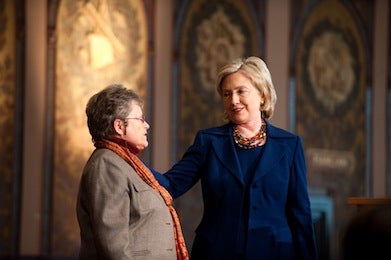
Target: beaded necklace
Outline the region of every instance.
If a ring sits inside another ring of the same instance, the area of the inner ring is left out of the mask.
[[[244,149],[251,149],[262,145],[266,137],[266,125],[262,124],[260,129],[258,133],[254,136],[250,138],[246,138],[242,136],[236,126],[233,127],[233,134],[234,140],[237,146]]]

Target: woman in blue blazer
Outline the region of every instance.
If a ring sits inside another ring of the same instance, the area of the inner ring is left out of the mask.
[[[166,187],[174,198],[180,196],[201,180],[204,207],[202,220],[196,230],[196,235],[191,254],[191,259],[297,259],[301,260],[318,258],[307,185],[305,157],[300,137],[270,124],[267,120],[273,115],[276,98],[276,94],[269,71],[265,63],[256,56],[245,59],[236,60],[222,68],[217,77],[217,90],[224,101],[225,115],[229,122],[222,126],[201,130],[197,134],[193,143],[185,153],[182,159],[163,175],[157,176],[162,185]]]

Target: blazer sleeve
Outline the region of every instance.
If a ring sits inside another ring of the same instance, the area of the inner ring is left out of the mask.
[[[155,178],[159,183],[162,186],[168,190],[169,186],[169,182],[168,179],[163,176],[162,173],[161,173],[155,169],[150,165],[148,163],[144,162],[145,165],[150,169],[153,174]]]
[[[119,160],[111,157],[107,157],[93,163],[88,170],[85,176],[84,187],[89,205],[88,204],[92,226],[92,230],[94,238],[94,242],[99,252],[104,259],[129,259],[131,256],[129,247],[129,236],[128,236],[130,212],[130,200],[129,181],[123,169],[128,170],[132,167],[125,165],[121,165]]]
[[[291,178],[288,197],[287,213],[288,219],[292,232],[294,245],[299,259],[317,259],[317,249],[310,204],[307,182],[305,157],[303,148],[301,138],[297,137],[293,152],[291,171]]]
[[[186,192],[194,186],[200,178],[201,170],[203,164],[205,160],[206,152],[207,148],[201,131],[200,130],[197,134],[193,143],[186,151],[181,159],[170,169],[166,172],[162,174],[157,171],[151,167],[150,168],[155,177],[161,185],[167,189],[174,199],[180,196]]]

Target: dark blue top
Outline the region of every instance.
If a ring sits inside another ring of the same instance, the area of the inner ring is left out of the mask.
[[[243,179],[245,186],[245,197],[244,201],[247,202],[249,201],[249,195],[248,193],[250,181],[252,178],[257,163],[260,159],[262,154],[263,146],[259,146],[251,149],[244,149],[236,146],[236,152],[238,157]],[[248,208],[248,203],[244,203],[242,211],[243,216],[240,220],[239,227],[237,245],[237,253],[241,255],[244,254],[245,250],[248,225],[247,220],[249,215]]]

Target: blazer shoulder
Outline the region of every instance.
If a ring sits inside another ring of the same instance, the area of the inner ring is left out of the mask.
[[[135,171],[132,166],[117,154],[109,149],[104,148],[100,148],[94,150],[86,164],[84,168],[83,172],[96,175],[109,173],[119,176],[127,177],[129,175],[134,175]]]
[[[296,139],[301,138],[300,136],[294,133],[289,131],[275,126],[269,123],[267,123],[267,134],[272,137],[281,138],[287,138]]]
[[[298,147],[302,147],[302,140],[301,136],[281,128],[268,124],[267,127],[267,135],[270,140],[274,143],[278,143],[286,147],[291,147],[288,149],[292,149],[294,150]]]
[[[139,190],[143,190],[151,188],[137,173],[135,169],[127,162],[121,157],[117,154],[109,149],[103,148],[99,148],[94,151],[84,169],[84,174],[88,175],[92,178],[99,178],[99,176],[106,176],[105,179],[110,176],[111,180],[117,179],[120,184],[127,185],[131,183]]]
[[[92,160],[96,162],[100,161],[105,162],[111,164],[117,164],[122,165],[127,164],[124,159],[123,159],[117,154],[111,150],[106,148],[100,148],[94,150],[90,158],[90,160]]]

